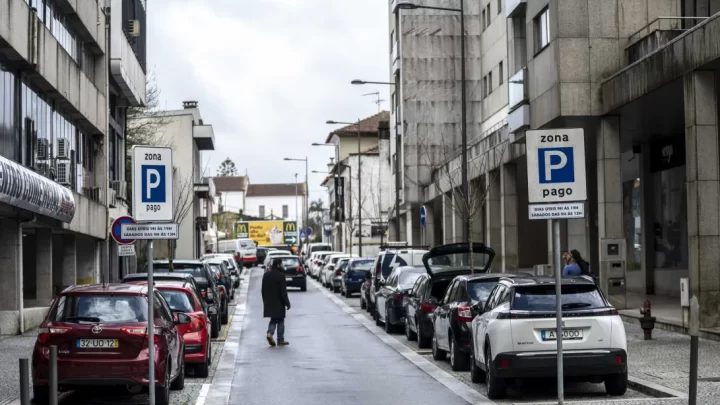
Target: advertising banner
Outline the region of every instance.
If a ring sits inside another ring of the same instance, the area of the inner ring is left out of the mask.
[[[293,221],[243,221],[236,223],[236,227],[237,239],[249,238],[256,242],[258,246],[276,246],[297,244],[298,240],[297,224]]]

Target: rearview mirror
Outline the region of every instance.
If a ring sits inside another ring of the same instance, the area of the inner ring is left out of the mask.
[[[174,315],[175,324],[187,324],[191,323],[191,319],[187,314],[179,312],[176,312]]]

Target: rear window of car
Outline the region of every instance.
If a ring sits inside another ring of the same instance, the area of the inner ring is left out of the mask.
[[[89,295],[72,294],[61,296],[51,318],[57,322],[80,323],[120,323],[147,322],[147,301],[144,296],[132,295],[101,295],[97,294]]]
[[[486,302],[490,295],[493,289],[498,283],[497,281],[470,280],[467,284],[467,290],[469,295],[472,300],[482,302]]]
[[[408,289],[412,287],[416,281],[424,272],[404,271],[399,274],[399,278],[398,282],[401,289]]]
[[[362,261],[357,260],[352,262],[350,266],[350,268],[354,271],[359,271],[361,270],[370,271],[374,262],[375,261],[371,259],[369,260],[360,260]]]
[[[173,263],[173,272],[187,274],[194,276],[203,276],[203,266],[199,264],[189,263]],[[170,272],[169,263],[153,263],[153,271],[160,272]]]
[[[243,248],[250,248],[255,247],[255,246],[254,242],[250,241],[239,241],[240,246]]]
[[[319,246],[315,246],[311,247],[311,252],[331,251],[331,246],[325,245],[321,245]]]
[[[516,287],[512,301],[512,309],[523,311],[556,311],[556,304],[555,285],[542,285],[540,286],[534,286]],[[608,307],[595,285],[571,285],[569,286],[562,286],[561,304],[563,310],[592,309]]]
[[[298,258],[293,257],[290,257],[286,258],[281,258],[282,262],[283,267],[298,267],[300,266],[300,262]]]
[[[170,307],[173,311],[190,312],[195,312],[192,304],[192,300],[189,294],[183,291],[175,290],[159,290],[160,294],[163,296]]]

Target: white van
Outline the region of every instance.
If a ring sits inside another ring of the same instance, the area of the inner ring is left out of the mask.
[[[240,266],[251,267],[257,263],[257,248],[255,242],[250,239],[235,239],[231,240],[226,240],[218,241],[217,253],[227,253],[232,254],[239,267]]]

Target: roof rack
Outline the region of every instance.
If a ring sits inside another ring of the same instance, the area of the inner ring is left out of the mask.
[[[384,251],[389,249],[391,250],[406,249],[410,249],[429,250],[430,248],[429,246],[425,245],[410,245],[406,243],[408,242],[404,242],[404,243],[403,245],[392,245],[386,244],[380,245],[380,251]],[[403,242],[395,242],[396,243],[403,243]],[[393,242],[388,242],[391,243]]]

